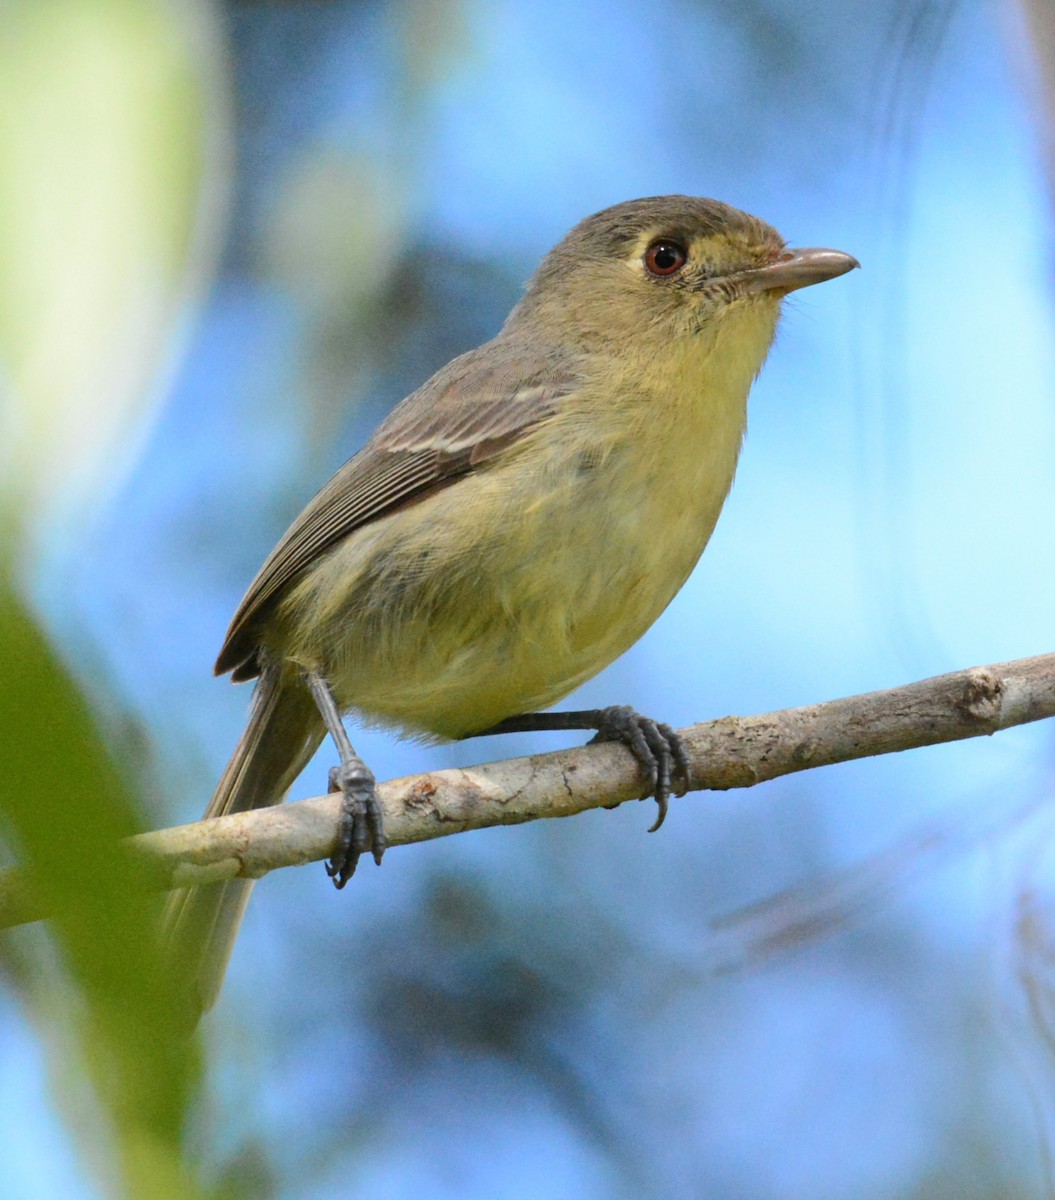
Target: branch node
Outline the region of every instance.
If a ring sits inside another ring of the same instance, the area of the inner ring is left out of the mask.
[[[987,668],[976,668],[964,672],[962,695],[956,703],[957,709],[965,716],[972,720],[990,727],[990,732],[995,732],[1000,726],[1000,717],[1005,688],[1004,681]]]

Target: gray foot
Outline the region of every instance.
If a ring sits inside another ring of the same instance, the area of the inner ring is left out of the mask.
[[[382,814],[377,798],[375,777],[362,761],[356,758],[331,768],[329,779],[330,792],[342,792],[342,804],[337,843],[333,854],[326,866],[327,873],[338,889],[342,889],[354,874],[361,854],[370,852],[379,866],[386,846]]]

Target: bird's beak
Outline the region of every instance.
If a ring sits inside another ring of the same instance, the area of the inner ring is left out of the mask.
[[[776,261],[763,267],[744,272],[744,277],[749,292],[779,292],[785,294],[797,289],[832,279],[860,266],[859,262],[850,255],[836,250],[820,248],[804,248],[785,250]]]

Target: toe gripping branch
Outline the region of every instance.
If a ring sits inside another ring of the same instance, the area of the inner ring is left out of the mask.
[[[339,709],[327,682],[320,674],[312,673],[306,676],[306,680],[328,731],[340,754],[340,763],[331,769],[329,776],[329,791],[342,793],[341,815],[334,851],[326,866],[327,873],[338,889],[343,888],[354,874],[361,854],[369,852],[379,866],[387,844],[383,827],[383,817],[377,795],[375,777],[354,749],[341,720]]]
[[[619,741],[629,749],[639,766],[659,809],[649,833],[659,829],[667,816],[669,796],[686,792],[691,777],[688,755],[682,739],[669,725],[651,720],[628,706],[612,706],[600,709],[561,713],[530,713],[508,718],[475,736],[513,732],[585,729],[597,731],[593,742]],[[383,817],[377,795],[375,777],[352,746],[330,687],[321,675],[312,672],[305,677],[327,729],[340,754],[340,763],[329,772],[329,791],[342,793],[341,817],[334,851],[325,869],[337,888],[342,889],[354,874],[361,854],[370,853],[379,866],[387,844],[383,827]],[[679,776],[681,787],[675,790],[674,775]]]
[[[648,832],[658,831],[666,818],[669,796],[688,791],[690,776],[689,758],[683,740],[669,725],[651,720],[628,706],[613,705],[606,708],[562,713],[530,713],[506,719],[476,736],[513,732],[591,729],[597,732],[592,742],[619,741],[631,751],[648,783],[649,789],[658,806],[657,818]],[[674,775],[680,776],[680,789],[674,787]]]

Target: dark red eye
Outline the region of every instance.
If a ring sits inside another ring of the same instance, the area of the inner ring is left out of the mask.
[[[688,255],[684,247],[677,242],[669,239],[659,239],[650,245],[644,254],[644,263],[647,270],[655,276],[671,276],[683,267],[687,260]]]

